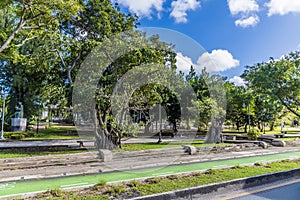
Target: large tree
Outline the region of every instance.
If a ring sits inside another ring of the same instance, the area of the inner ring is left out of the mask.
[[[285,56],[279,60],[276,60],[272,58],[267,62],[259,63],[253,66],[248,66],[242,76],[247,82],[248,87],[257,93],[268,95],[272,100],[274,102],[278,101],[284,106],[291,112],[300,118],[300,111],[298,108],[300,104],[300,56],[299,52],[293,52],[286,56]]]
[[[49,1],[45,0],[2,0],[0,3],[0,14],[1,18],[0,28],[1,32],[0,37],[0,54],[6,49],[13,48],[8,52],[10,52],[9,56],[19,47],[24,45],[28,41],[36,38],[40,35],[46,34],[48,28],[59,27],[59,21],[63,19],[68,19],[74,17],[77,13],[80,8],[77,0],[64,0],[66,1],[56,0]]]

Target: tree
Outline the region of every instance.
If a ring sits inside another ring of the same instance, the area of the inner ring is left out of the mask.
[[[247,67],[242,76],[247,82],[248,87],[257,93],[267,95],[271,98],[274,103],[279,102],[291,112],[300,118],[300,112],[298,108],[300,104],[300,69],[299,71],[300,64],[300,57],[299,52],[293,52],[288,55],[278,60],[272,58],[267,62],[259,63],[256,65]]]
[[[227,120],[235,123],[237,131],[238,129],[239,131],[240,127],[244,126],[244,132],[247,132],[247,126],[249,126],[248,117],[249,113],[249,106],[251,105],[253,94],[246,91],[246,88],[242,86],[235,86],[233,83],[227,82],[225,84],[226,89],[227,105],[226,114],[226,118]]]
[[[174,72],[175,60],[175,54],[170,46],[164,43],[159,41],[157,36],[146,38],[145,34],[137,31],[129,31],[114,36],[103,41],[102,45],[95,49],[85,62],[84,65],[86,67],[80,69],[74,88],[73,98],[75,109],[78,105],[78,112],[89,110],[97,140],[99,148],[113,148],[120,145],[120,140],[122,132],[122,125],[126,124],[123,120],[131,120],[128,109],[130,99],[135,91],[144,85],[149,84],[146,88],[150,91],[156,88],[150,85],[163,85],[168,83],[172,77],[170,73]],[[171,63],[168,67],[166,63]],[[91,105],[95,105],[95,108],[91,107]],[[94,97],[95,90],[97,95]],[[93,98],[96,99],[94,103]]]
[[[2,0],[0,3],[0,16],[1,21],[0,26],[0,55],[5,49],[9,49],[9,56],[15,56],[10,54],[14,53],[17,48],[22,46],[28,41],[32,40],[45,33],[46,33],[48,28],[58,27],[59,25],[58,21],[62,19],[68,19],[74,17],[77,13],[80,8],[77,0],[69,0],[63,1],[55,0],[51,1],[43,0]]]

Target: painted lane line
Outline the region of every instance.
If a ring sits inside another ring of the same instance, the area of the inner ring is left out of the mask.
[[[165,175],[174,174],[174,172],[166,172],[162,173],[155,173],[151,175],[153,176],[161,176]]]
[[[228,200],[236,198],[245,196],[261,192],[269,190],[274,189],[285,186],[300,182],[300,179],[292,181],[291,181],[284,183],[278,184],[271,186],[266,187],[259,189],[251,191],[244,192],[237,194],[232,195],[230,196],[217,199],[218,200]]]
[[[13,188],[15,187],[16,182],[11,182],[13,183],[8,183],[0,184],[0,190],[3,190]]]
[[[66,185],[62,185],[61,188],[65,188],[77,186],[89,185],[91,183],[85,182],[81,182],[83,183],[70,184]]]
[[[225,164],[224,165],[217,165],[217,166],[214,166],[212,167],[213,169],[220,169],[221,168],[222,169],[222,168],[227,168],[230,167],[229,165]],[[231,167],[232,167],[232,166]]]

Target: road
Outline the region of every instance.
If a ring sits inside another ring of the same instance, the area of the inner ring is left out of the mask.
[[[241,192],[237,194],[227,196],[226,198],[222,198],[218,200],[268,200],[266,199],[275,200],[296,200],[300,198],[300,180],[298,179],[299,180],[295,180],[277,184],[260,188],[255,190],[251,190],[246,192]]]
[[[100,181],[112,182],[119,181],[156,176],[183,173],[188,172],[205,170],[215,168],[223,168],[232,166],[249,164],[257,162],[279,160],[285,159],[300,158],[300,152],[287,152],[289,153],[284,153],[269,155],[259,156],[255,156],[243,158],[238,158],[226,160],[221,160],[205,162],[192,163],[188,164],[176,165],[172,165],[164,167],[159,167],[139,169],[128,171],[111,172],[77,176],[57,178],[36,180],[23,180],[19,181],[2,183],[0,185],[0,198],[9,195],[14,195],[35,192],[44,191],[52,189],[65,189],[96,184]]]

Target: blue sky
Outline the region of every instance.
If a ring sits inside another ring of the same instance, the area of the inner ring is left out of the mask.
[[[201,55],[197,58],[189,53],[183,50],[179,52],[178,56],[189,62],[199,65],[203,65],[207,64],[207,57],[214,61],[216,66],[211,68],[211,72],[217,72],[238,82],[239,81],[235,76],[240,76],[246,65],[252,65],[263,61],[267,61],[270,57],[279,58],[283,55],[296,50],[300,50],[300,0],[116,0],[125,12],[129,11],[135,13],[140,17],[141,27],[160,27],[176,31],[189,37],[202,46],[207,52]],[[186,44],[188,50],[189,44]]]

